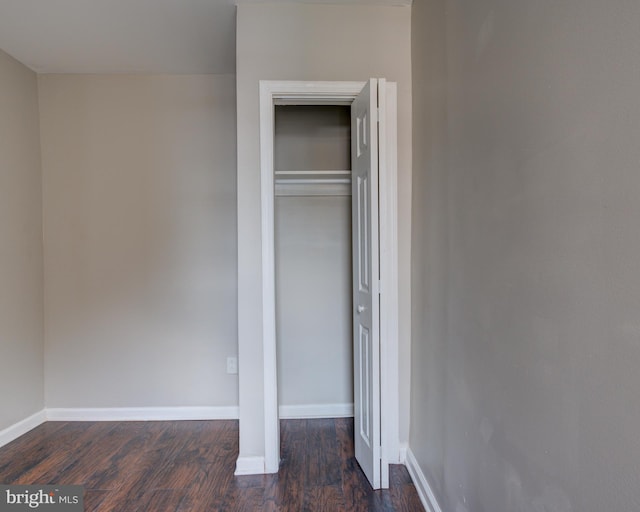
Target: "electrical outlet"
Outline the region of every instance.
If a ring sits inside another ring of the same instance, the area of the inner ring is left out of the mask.
[[[228,357],[227,360],[227,373],[230,374],[238,374],[238,362],[237,357]]]

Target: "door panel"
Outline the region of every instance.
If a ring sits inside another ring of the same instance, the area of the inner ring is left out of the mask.
[[[352,215],[353,237],[354,367],[354,418],[355,456],[373,488],[378,489],[381,485],[381,457],[380,393],[379,289],[378,206],[378,125],[377,121],[378,95],[378,81],[371,78],[351,106],[352,126]]]

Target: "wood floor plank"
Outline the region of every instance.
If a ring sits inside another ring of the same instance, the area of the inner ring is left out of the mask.
[[[195,512],[199,510],[222,510],[222,504],[234,480],[235,463],[238,453],[238,422],[222,424],[222,429],[217,429],[215,440],[211,446],[211,450],[208,455],[210,464],[203,465],[194,477],[187,495],[179,507],[179,512]]]
[[[139,509],[144,494],[153,488],[151,484],[157,476],[157,469],[161,467],[167,452],[175,449],[176,439],[175,431],[176,427],[175,422],[164,422],[160,426],[164,430],[157,432],[154,442],[150,443],[148,438],[144,440],[143,446],[137,451],[129,453],[122,458],[128,460],[127,464],[123,464],[124,468],[122,475],[118,477],[118,486],[116,491],[109,494],[101,506],[108,510],[124,510],[134,512]]]
[[[304,501],[302,510],[312,512],[345,512],[352,509],[347,509],[343,493],[340,485],[328,485],[324,486],[316,486],[307,488],[305,491]]]
[[[235,464],[238,454],[238,421],[129,422],[53,422],[44,424],[15,441],[0,449],[0,483],[34,483],[77,484],[85,486],[85,511],[90,512],[283,512],[318,511],[379,512],[398,511],[415,512],[423,509],[406,468],[397,465],[390,468],[391,489],[378,491],[371,489],[354,456],[352,418],[311,420],[285,420],[281,422],[282,461],[279,474],[234,477]]]
[[[87,469],[95,466],[99,461],[100,449],[106,446],[112,445],[111,432],[118,427],[118,423],[83,423],[85,429],[76,435],[65,438],[60,447],[45,463],[40,464],[31,471],[22,475],[15,483],[26,483],[33,481],[45,484],[72,485],[83,485]],[[63,459],[58,454],[67,454]],[[31,475],[35,469],[35,475]]]
[[[73,461],[62,473],[57,484],[82,485],[89,488],[99,488],[104,491],[115,488],[118,484],[96,486],[95,482],[96,468],[108,468],[112,466],[114,453],[120,453],[132,437],[132,429],[137,428],[136,432],[141,433],[142,424],[130,425],[122,423],[113,423],[113,428],[109,429],[105,436],[101,439],[95,439],[86,451],[72,450],[73,456]]]
[[[186,489],[157,489],[145,493],[136,505],[139,510],[158,512],[176,512],[186,495]]]
[[[342,480],[340,451],[337,440],[337,433],[334,419],[322,420],[324,423],[320,433],[321,441],[321,448],[322,456],[318,462],[319,466],[323,468],[324,486],[331,486],[340,485]]]
[[[358,511],[367,512],[369,507],[369,495],[371,491],[370,487],[355,458],[353,436],[353,422],[348,419],[342,419],[336,422],[336,431],[338,447],[340,453],[342,480],[342,487],[346,502],[352,504],[354,511]]]
[[[306,448],[307,453],[306,476],[305,486],[330,486],[338,484],[341,480],[339,456],[336,450],[337,440],[336,436],[335,423],[334,419],[320,419],[309,421],[307,425]]]
[[[28,432],[19,438],[3,447],[0,456],[0,482],[7,482],[8,478],[7,473],[16,469],[18,461],[22,459],[22,455],[30,452],[40,446],[46,450],[48,446],[50,452],[54,451],[56,447],[50,443],[51,437],[55,435],[57,431],[65,427],[65,424],[61,422],[47,422]]]
[[[57,481],[60,474],[67,466],[73,462],[73,452],[81,452],[91,445],[92,441],[103,436],[104,426],[97,423],[78,422],[64,427],[55,431],[48,440],[34,449],[23,452],[17,463],[13,465],[13,471],[4,475],[4,481],[16,484],[25,484],[30,482],[44,484],[61,483]]]
[[[106,497],[110,491],[96,490],[86,490],[84,494],[84,508],[85,512],[93,512],[97,511],[99,507],[102,502]]]
[[[271,495],[280,509],[293,512],[302,509],[304,497],[304,490],[306,483],[304,478],[307,461],[305,446],[303,441],[295,441],[287,445],[286,456],[282,461],[281,468],[279,476],[282,483],[273,489]]]
[[[123,423],[123,428],[128,427],[130,435],[126,442],[114,448],[110,457],[100,465],[95,466],[87,471],[87,477],[84,484],[86,488],[108,490],[116,490],[121,488],[138,469],[141,455],[145,453],[148,447],[156,443],[167,427],[165,422],[151,422],[146,425],[141,422]]]

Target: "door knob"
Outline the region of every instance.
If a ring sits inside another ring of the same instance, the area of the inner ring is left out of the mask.
[[[357,308],[357,312],[359,313],[363,313],[366,309],[366,307],[362,305],[358,305]]]

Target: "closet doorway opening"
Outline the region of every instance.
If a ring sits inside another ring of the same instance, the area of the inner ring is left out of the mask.
[[[278,471],[280,458],[279,417],[294,417],[307,406],[315,416],[345,416],[351,414],[349,398],[353,395],[356,457],[373,488],[388,487],[388,464],[399,461],[398,412],[396,112],[396,86],[379,78],[364,82],[260,82],[260,117],[264,386],[265,473]]]
[[[276,323],[276,344],[279,418],[291,419],[353,417],[352,298],[351,172],[351,134],[350,109],[348,105],[276,105],[274,123],[274,212]]]

